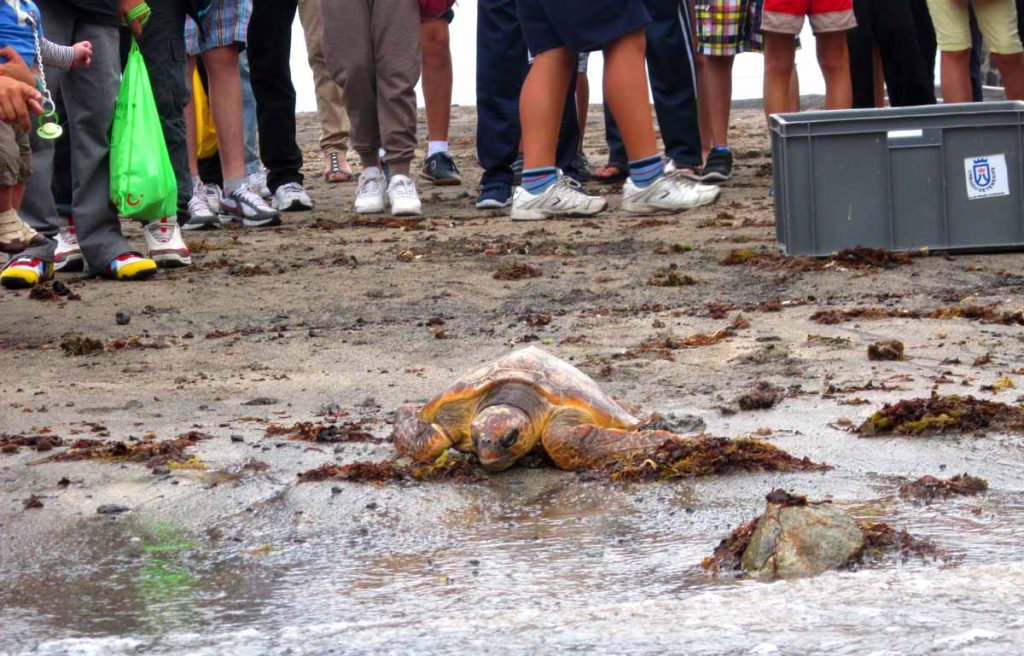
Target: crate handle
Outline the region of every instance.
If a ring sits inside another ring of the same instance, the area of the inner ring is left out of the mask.
[[[905,129],[903,130],[894,130],[888,131],[887,135],[889,140],[912,139],[921,139],[924,135],[924,129]]]

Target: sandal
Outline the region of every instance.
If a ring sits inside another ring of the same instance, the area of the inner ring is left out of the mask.
[[[623,166],[609,162],[593,171],[592,176],[593,180],[601,184],[610,184],[625,181],[628,176],[628,168]]]
[[[341,158],[340,153],[336,152],[332,152],[327,155],[327,167],[322,174],[326,183],[343,183],[353,180],[353,173],[349,170],[347,161]]]

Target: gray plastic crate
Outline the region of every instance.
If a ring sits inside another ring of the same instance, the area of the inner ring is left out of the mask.
[[[923,248],[946,250],[1024,249],[1024,102],[998,102],[903,108],[818,112],[773,115],[771,131],[777,239],[787,254],[828,255],[841,249],[859,246],[905,250]]]

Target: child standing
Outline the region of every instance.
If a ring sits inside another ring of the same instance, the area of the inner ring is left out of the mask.
[[[356,191],[355,212],[362,214],[383,212],[387,203],[395,216],[417,216],[421,214],[421,203],[414,183],[410,176],[411,164],[416,148],[416,98],[414,89],[420,74],[420,13],[418,3],[412,0],[331,0],[322,4],[324,25],[323,44],[328,64],[338,84],[345,89],[345,101],[351,123],[351,141],[360,158],[363,168]],[[391,179],[386,180],[381,169],[379,149],[385,149]]]
[[[605,199],[586,195],[554,166],[560,116],[578,53],[602,50],[605,58],[604,81],[607,103],[621,130],[629,162],[630,175],[623,190],[623,208],[630,213],[674,212],[711,203],[719,196],[719,188],[692,183],[664,163],[658,149],[650,109],[645,61],[645,25],[651,20],[641,0],[519,0],[518,9],[525,38],[535,60],[522,90],[520,110],[523,131],[524,167],[522,184],[514,194],[512,214],[513,220],[535,220],[558,216],[584,216],[598,213],[606,207]]]
[[[793,106],[790,84],[795,71],[795,37],[802,29],[805,17],[809,18],[815,35],[818,59],[826,85],[825,109],[849,109],[852,105],[852,92],[848,50],[845,33],[856,26],[852,0],[764,0],[764,10],[761,28],[765,38],[765,110],[769,114],[799,111],[799,106]]]

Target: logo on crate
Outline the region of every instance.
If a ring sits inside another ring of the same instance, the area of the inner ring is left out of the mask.
[[[965,161],[966,184],[968,199],[972,200],[1010,195],[1009,184],[1009,175],[1005,154],[999,154],[968,158]]]
[[[985,191],[991,188],[995,182],[992,170],[990,166],[988,158],[981,158],[974,160],[973,171],[973,183],[977,191]]]

